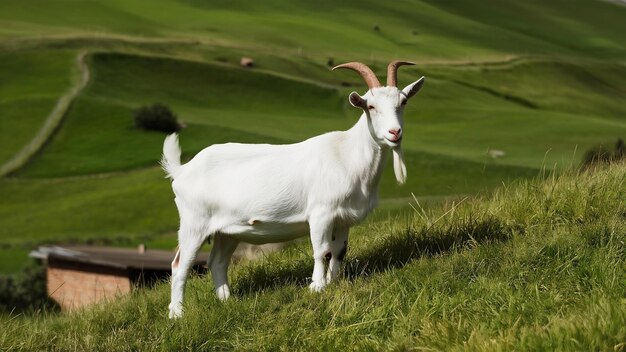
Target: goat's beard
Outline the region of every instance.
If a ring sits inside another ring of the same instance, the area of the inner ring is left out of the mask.
[[[405,164],[403,159],[403,155],[401,145],[397,145],[396,147],[392,148],[393,159],[393,163],[394,171],[396,179],[399,184],[404,184],[407,177],[407,173]]]

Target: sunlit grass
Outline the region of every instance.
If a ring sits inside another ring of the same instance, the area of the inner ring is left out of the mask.
[[[191,278],[186,291],[185,315],[181,320],[171,321],[166,318],[169,288],[165,282],[153,290],[138,290],[129,297],[82,311],[61,316],[42,314],[5,320],[0,337],[1,346],[25,349],[143,349],[223,349],[232,350],[321,349],[376,350],[380,349],[491,350],[606,350],[619,349],[626,336],[626,310],[623,303],[626,290],[626,237],[626,166],[622,164],[583,173],[570,172],[564,175],[522,182],[498,190],[493,196],[457,200],[437,209],[422,209],[414,202],[415,212],[411,217],[396,217],[359,227],[350,236],[350,247],[342,277],[320,294],[309,293],[307,286],[312,266],[309,245],[304,242],[255,262],[237,264],[230,270],[235,296],[225,304],[217,301],[210,278]]]

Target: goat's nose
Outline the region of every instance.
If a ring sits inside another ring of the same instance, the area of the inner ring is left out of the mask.
[[[398,139],[400,138],[402,132],[401,128],[397,129],[390,129],[388,132],[394,136]]]

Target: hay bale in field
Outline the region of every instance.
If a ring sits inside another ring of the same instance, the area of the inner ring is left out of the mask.
[[[240,60],[240,66],[246,68],[250,68],[254,67],[254,61],[252,58],[246,57],[242,57]]]
[[[501,150],[494,149],[490,149],[487,153],[491,158],[496,159],[505,156],[505,152]]]

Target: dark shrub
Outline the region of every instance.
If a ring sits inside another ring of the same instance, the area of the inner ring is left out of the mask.
[[[608,162],[611,158],[611,151],[603,145],[600,145],[587,150],[583,158],[583,165],[590,165],[598,163],[604,163]]]
[[[8,275],[0,274],[0,311],[9,312],[22,312],[30,310],[47,308],[54,310],[59,308],[53,301],[48,298],[46,287],[46,271],[45,266],[37,262],[33,262],[25,266],[19,273]]]
[[[179,131],[181,128],[176,116],[169,107],[158,103],[150,106],[145,106],[141,107],[135,111],[135,126],[140,129],[160,131],[162,132],[171,133]]]
[[[583,167],[590,167],[590,166],[624,160],[626,156],[624,141],[621,138],[617,140],[615,146],[614,151],[612,151],[604,145],[599,145],[588,150],[584,155],[582,163]]]
[[[614,155],[614,159],[621,160],[626,158],[626,146],[624,142],[620,137],[616,143]]]

